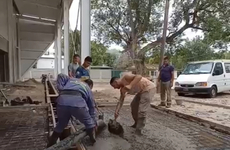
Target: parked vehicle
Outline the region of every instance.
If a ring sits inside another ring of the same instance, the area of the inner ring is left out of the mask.
[[[230,60],[210,60],[206,61],[202,61],[192,62],[188,63],[186,67],[182,73],[180,74],[175,83],[175,90],[178,94],[179,96],[183,96],[186,94],[208,94],[210,98],[211,97],[216,97],[217,93],[219,93],[230,90]]]

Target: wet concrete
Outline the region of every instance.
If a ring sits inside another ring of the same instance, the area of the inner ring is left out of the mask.
[[[106,130],[101,134],[97,137],[97,141],[95,145],[87,148],[90,150],[144,150],[142,149],[149,150],[205,150],[203,149],[218,150],[216,149],[226,150],[230,149],[230,145],[229,140],[230,140],[230,136],[212,130],[196,124],[159,111],[158,110],[150,109],[146,126],[143,132],[143,136],[139,136],[134,134],[135,129],[129,127],[133,122],[131,118],[130,111],[129,107],[125,107],[120,114],[118,121],[123,125],[125,133],[124,134],[124,138],[114,135],[110,133]],[[105,108],[101,109],[105,112],[105,121],[107,121],[113,117],[114,108]]]

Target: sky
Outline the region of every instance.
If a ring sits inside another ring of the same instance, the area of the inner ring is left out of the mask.
[[[78,10],[79,0],[73,0],[72,4],[70,8],[69,13],[70,29],[73,30],[75,29],[77,23],[76,19],[77,21],[77,14]],[[191,29],[187,29],[184,33],[185,33],[185,37],[191,39],[192,39],[196,36],[198,35],[202,35],[202,33],[198,31],[199,32],[192,32]],[[109,49],[113,49],[122,50],[122,47],[118,46],[120,45],[112,44]],[[53,47],[54,47],[53,43],[48,50],[51,53],[55,52],[54,51]],[[81,19],[79,15],[78,21],[78,25],[77,29],[80,30],[80,19]],[[170,4],[169,17],[172,12],[171,7],[171,6]]]

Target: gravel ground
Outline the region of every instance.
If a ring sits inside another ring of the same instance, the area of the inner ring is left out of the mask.
[[[230,141],[230,136],[212,130],[196,124],[176,117],[162,112],[154,109],[150,109],[149,112],[146,126],[143,133],[143,136],[138,136],[134,134],[134,129],[128,126],[132,125],[133,121],[132,121],[129,107],[123,107],[118,120],[123,126],[125,131],[124,139],[115,135],[111,134],[106,130],[98,136],[96,144],[92,147],[88,147],[89,150],[144,150],[142,149],[149,150],[208,150],[229,150],[230,146],[229,139]],[[105,120],[107,121],[113,117],[113,112],[115,108],[111,107],[103,108],[101,109],[105,114]]]

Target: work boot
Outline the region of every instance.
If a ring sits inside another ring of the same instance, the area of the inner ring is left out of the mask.
[[[165,102],[161,102],[158,106],[166,106]]]
[[[167,104],[166,108],[171,108],[171,104]]]
[[[142,130],[140,129],[136,129],[135,134],[139,136],[140,136],[144,135],[142,134]]]
[[[86,130],[88,136],[89,136],[91,144],[93,145],[96,141],[95,136],[95,128],[91,128]]]
[[[136,129],[135,133],[138,135],[142,135],[142,129],[143,129],[145,125],[146,119],[144,116],[143,118],[139,118],[137,121]]]
[[[47,148],[52,146],[52,145],[56,144],[57,139],[60,137],[61,133],[58,133],[54,131],[48,141]]]
[[[136,128],[137,125],[136,122],[131,126],[129,127]]]

